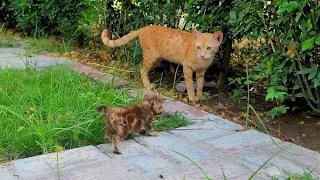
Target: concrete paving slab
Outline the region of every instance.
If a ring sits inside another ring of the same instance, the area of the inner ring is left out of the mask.
[[[57,169],[57,162],[59,165],[60,175],[63,176],[68,176],[65,174],[70,174],[73,170],[81,171],[84,167],[101,166],[99,165],[111,162],[111,158],[110,158],[103,153],[97,148],[93,146],[86,146],[86,147],[71,149],[72,150],[63,151],[59,153],[59,158],[58,163],[57,160],[57,154],[53,153],[17,160],[13,161],[11,166],[20,179],[35,179],[39,178],[50,179],[56,179],[58,176]]]
[[[79,63],[75,63],[69,66],[71,69],[84,74],[105,84],[109,86],[111,85],[112,87],[117,88],[122,88],[128,85],[130,83],[120,78],[110,74],[106,73],[100,72],[91,67]]]
[[[261,171],[266,173],[271,176],[285,177],[286,175],[285,171],[292,173],[297,173],[302,174],[305,172],[309,172],[313,171],[313,175],[320,178],[320,156],[318,152],[318,154],[313,151],[309,150],[288,142],[280,143],[278,148],[276,145],[271,145],[267,147],[261,149],[257,149],[254,151],[244,151],[240,153],[236,153],[235,156],[239,163],[248,168],[252,170],[257,169],[266,161],[271,157],[276,154],[278,154],[270,160],[268,164],[261,169]]]
[[[0,54],[1,58],[0,56],[0,68],[7,68],[26,69],[28,66],[34,68],[39,67],[37,68],[48,67],[58,65],[68,64],[72,64],[73,62],[69,60],[62,58],[57,58],[44,56],[24,57],[18,55],[12,54]]]
[[[176,137],[176,136],[170,134],[165,132],[160,132],[162,133],[158,136],[154,137],[147,136],[143,136],[135,137],[134,139],[141,144],[146,147],[150,149],[152,149],[160,153],[175,159],[177,163],[182,162],[187,162],[187,160],[176,153],[173,151],[176,151],[185,155],[195,160],[203,159],[204,158],[208,157],[209,154],[203,150],[188,142]]]
[[[0,180],[17,180],[18,178],[19,177],[15,176],[14,172],[11,168],[10,170],[10,166],[6,165],[7,166],[3,165],[0,164]]]
[[[184,137],[185,138],[192,142],[198,142],[199,140],[203,140],[215,138],[223,136],[230,134],[235,133],[243,129],[243,127],[234,123],[227,121],[223,119],[214,119],[216,120],[208,121],[209,120],[197,121],[195,122],[191,125],[187,127],[183,127],[170,131],[171,134]]]
[[[21,58],[22,60],[23,56],[15,54],[9,53],[2,53],[4,54],[0,54],[0,59],[3,58],[15,58],[13,57]]]
[[[200,168],[211,178],[214,179],[223,179],[223,171],[228,179],[232,180],[236,179],[243,180],[248,179],[253,173],[252,171],[242,166],[237,164],[233,159],[226,156],[224,158],[211,156],[203,160],[195,161]],[[163,172],[161,175],[166,179],[204,179],[205,177],[204,173],[198,168],[194,165],[190,163],[185,163],[178,166],[170,171]],[[264,174],[258,174],[256,179],[263,179]]]
[[[8,54],[6,53],[15,54],[24,55],[26,52],[27,51],[23,48],[0,48],[0,54]]]
[[[54,66],[59,65],[64,65],[73,64],[74,62],[70,60],[63,58],[50,57],[41,55],[40,56],[36,56],[28,58],[28,60],[33,67],[38,67],[38,68]]]
[[[202,110],[186,104],[179,101],[168,101],[168,103],[166,103],[165,110],[164,110],[166,113],[173,114],[176,112],[182,112],[183,114],[187,119],[191,121],[204,120],[212,120],[219,119],[219,117],[209,113]]]
[[[161,157],[147,148],[137,143],[133,140],[128,140],[124,141],[120,141],[120,149],[122,153],[121,155],[117,155],[113,153],[112,148],[112,143],[98,145],[97,147],[113,159],[114,162],[121,162],[121,164],[129,164],[130,166],[128,170],[138,172],[142,174],[155,174],[163,171],[172,169],[173,168],[175,164],[171,161],[167,159],[165,159]]]
[[[261,147],[266,147],[273,144],[274,143],[271,138],[271,137],[265,134],[255,130],[246,130],[248,131],[243,131],[231,134],[218,138],[211,140],[204,141],[204,143],[209,145],[215,149],[219,150],[223,152],[234,152],[243,150],[254,149]],[[281,140],[277,139],[278,138],[273,138],[276,143],[281,143]]]

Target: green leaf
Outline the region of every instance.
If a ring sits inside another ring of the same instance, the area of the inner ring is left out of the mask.
[[[311,19],[308,19],[306,26],[307,28],[307,32],[309,32],[312,28],[313,27],[311,21]]]
[[[315,71],[311,68],[308,68],[304,66],[303,66],[301,70],[297,72],[299,73],[297,74],[307,74],[313,72],[311,71]]]
[[[308,76],[308,80],[312,79],[317,75],[317,71],[315,70],[311,72]]]
[[[254,66],[253,69],[258,72],[261,72],[262,71],[261,67],[257,66]]]
[[[230,13],[230,17],[232,20],[236,20],[237,16],[236,15],[236,11],[235,10],[231,10]]]
[[[289,68],[289,73],[293,73],[292,72],[294,68],[294,65],[296,64],[292,63]]]
[[[301,126],[305,124],[305,122],[304,121],[300,121],[296,124],[300,126]]]
[[[277,86],[277,89],[281,91],[287,91],[287,87],[283,86]]]
[[[296,15],[295,21],[298,22],[302,14],[301,12],[297,12]]]
[[[247,80],[243,83],[246,85],[249,85],[255,83],[255,82],[251,80]]]
[[[295,9],[299,7],[299,4],[295,1],[290,1],[287,6],[287,11],[290,12],[291,12]]]
[[[192,23],[192,21],[189,21],[186,25],[186,29],[189,29],[191,27]]]
[[[311,38],[306,40],[302,43],[302,51],[304,51],[310,49],[312,47],[315,40],[315,38]]]
[[[293,86],[293,87],[291,88],[295,90],[300,89],[300,85],[297,84]]]
[[[276,94],[276,90],[274,86],[272,86],[268,88],[266,98],[265,96],[265,101],[269,100],[269,99],[273,100],[274,99]]]
[[[320,84],[320,79],[316,79],[314,82],[314,88],[317,88]]]
[[[320,46],[320,34],[316,37],[315,42],[316,44]]]

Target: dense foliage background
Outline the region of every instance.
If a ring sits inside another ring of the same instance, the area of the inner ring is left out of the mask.
[[[241,89],[234,92],[239,96],[247,91],[249,87],[252,92],[257,91],[265,93],[265,100],[276,102],[277,106],[268,113],[272,117],[285,112],[289,108],[283,103],[289,101],[298,101],[304,103],[315,112],[320,113],[320,72],[319,68],[320,44],[319,28],[320,6],[318,0],[280,0],[276,1],[258,0],[219,0],[215,1],[209,0],[125,0],[121,1],[101,0],[45,0],[41,1],[29,0],[3,0],[0,9],[0,21],[4,21],[7,26],[14,27],[35,36],[60,35],[74,39],[84,45],[91,40],[99,42],[101,29],[106,28],[120,36],[132,30],[137,29],[149,24],[159,24],[187,30],[193,25],[197,26],[202,32],[213,32],[217,30],[222,30],[224,34],[224,43],[221,49],[222,53],[220,68],[221,69],[218,86],[222,86],[226,77],[231,54],[235,54],[243,59],[248,68],[248,78],[244,77],[229,78],[231,84],[236,84]],[[244,37],[250,40],[246,46],[236,48],[231,44]]]

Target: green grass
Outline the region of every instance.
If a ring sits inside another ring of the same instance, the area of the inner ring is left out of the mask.
[[[12,32],[8,32],[4,29],[4,25],[2,24],[0,24],[0,48],[8,48],[17,47],[19,44],[16,36],[11,33]]]
[[[133,103],[130,96],[123,91],[109,88],[87,77],[71,71],[65,68],[46,68],[48,69],[35,70],[31,69],[27,70],[0,70],[0,154],[0,161],[4,161],[58,151],[55,149],[68,149],[88,145],[92,145],[104,143],[103,137],[104,129],[104,119],[102,115],[95,112],[95,108],[102,103],[111,106],[125,105]]]
[[[320,178],[313,177],[311,173],[313,172],[306,172],[302,174],[293,174],[286,171],[284,171],[287,176],[286,178],[285,176],[286,179],[291,180],[319,180]],[[272,176],[272,180],[279,180],[279,178],[274,176],[273,178]]]
[[[174,115],[166,116],[161,116],[153,122],[153,126],[155,130],[168,130],[180,127],[187,126],[191,124],[189,121],[184,118],[180,112],[176,112]]]
[[[42,52],[47,52],[62,53],[69,52],[73,50],[73,46],[72,41],[63,39],[58,41],[58,40],[51,37],[52,38],[26,38],[26,46],[27,50],[34,54],[38,54]]]

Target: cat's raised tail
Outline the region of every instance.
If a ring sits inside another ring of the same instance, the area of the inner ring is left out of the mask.
[[[119,39],[115,40],[110,40],[108,37],[108,32],[105,28],[102,33],[101,38],[104,44],[107,46],[112,48],[121,46],[135,39],[139,36],[139,30],[137,31],[133,31],[127,34]]]
[[[104,113],[108,110],[108,107],[103,105],[96,108],[96,110],[97,112]]]

